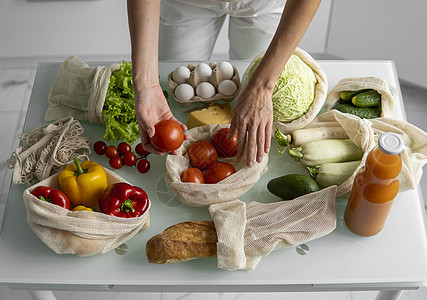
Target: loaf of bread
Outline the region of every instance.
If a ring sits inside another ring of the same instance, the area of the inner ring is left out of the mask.
[[[188,221],[173,225],[167,228],[161,233],[152,237],[146,244],[146,252],[147,258],[150,263],[164,264],[177,262],[181,262],[204,257],[209,257],[216,256],[217,250],[217,237],[215,227],[213,221]]]

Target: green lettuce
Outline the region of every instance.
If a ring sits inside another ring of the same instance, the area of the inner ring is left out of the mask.
[[[106,127],[104,138],[106,141],[119,140],[124,140],[131,145],[138,139],[140,135],[135,114],[134,93],[132,82],[132,66],[131,62],[122,61],[120,65],[120,69],[112,72],[109,83],[102,112],[103,117]]]
[[[272,97],[273,107],[273,120],[288,123],[304,115],[309,109],[314,100],[315,88],[317,81],[314,73],[310,66],[309,66],[297,56],[292,54],[279,77],[274,88]],[[251,76],[262,59],[262,57],[254,61],[248,72],[249,77]]]

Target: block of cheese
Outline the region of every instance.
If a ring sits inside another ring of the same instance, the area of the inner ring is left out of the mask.
[[[229,104],[227,103],[225,104],[216,104],[209,107],[191,112],[189,116],[187,121],[187,125],[188,129],[209,124],[230,124],[231,122],[233,113]]]

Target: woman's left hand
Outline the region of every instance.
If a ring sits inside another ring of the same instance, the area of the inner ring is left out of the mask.
[[[237,131],[238,141],[237,159],[242,161],[246,144],[247,142],[247,166],[251,167],[255,160],[255,153],[257,162],[261,162],[264,155],[269,152],[271,145],[271,137],[273,117],[272,94],[274,90],[266,88],[261,88],[251,83],[251,79],[249,83],[239,97],[234,112],[228,137],[232,137]]]

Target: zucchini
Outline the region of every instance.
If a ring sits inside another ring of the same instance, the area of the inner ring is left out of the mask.
[[[288,154],[294,159],[304,165],[312,167],[327,163],[340,162],[359,160],[363,157],[364,152],[349,139],[326,139],[324,140],[318,140],[307,143],[300,147],[289,149]]]
[[[278,177],[270,180],[267,185],[267,189],[273,194],[277,196],[283,200],[291,200],[298,197],[309,193],[318,191],[319,187],[315,180],[310,177],[306,175],[298,174],[291,174]]]
[[[347,101],[352,100],[353,97],[358,94],[365,92],[372,91],[372,89],[361,89],[363,90],[347,91],[341,91],[340,94],[340,98],[343,100]]]
[[[377,90],[373,90],[371,91],[365,92],[358,94],[353,97],[351,101],[355,106],[360,107],[376,107],[381,105],[381,94],[376,91]]]
[[[370,119],[377,118],[381,116],[381,107],[357,107],[352,104],[339,104],[334,108],[344,113],[347,113],[355,115],[363,119]]]
[[[320,186],[325,187],[335,185],[339,186],[349,178],[355,171],[360,164],[361,160],[346,162],[334,163],[328,163],[313,167],[307,167],[309,173],[311,177],[315,179]]]

